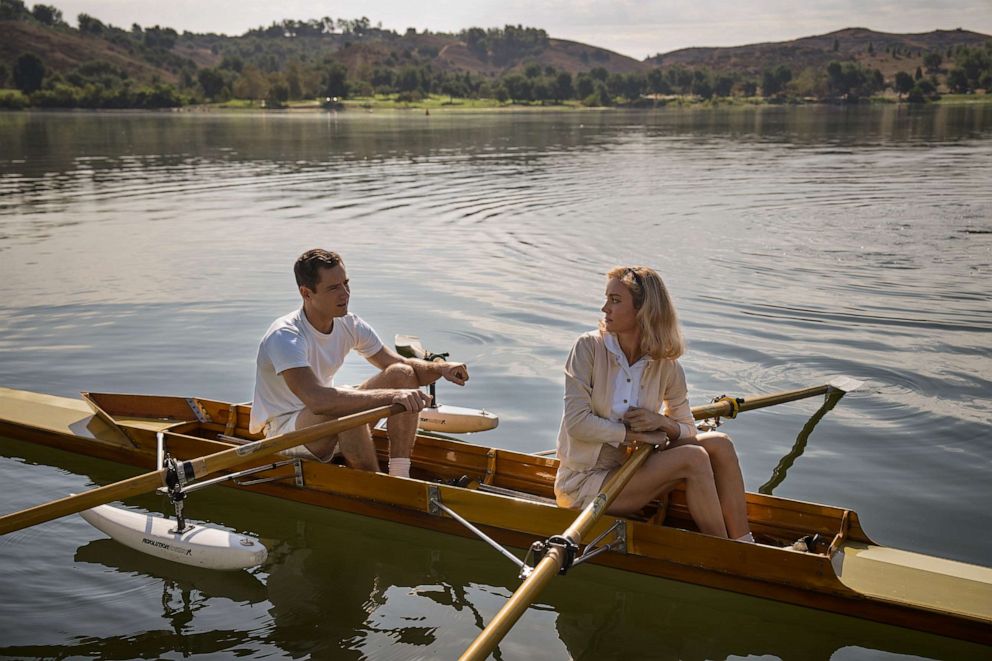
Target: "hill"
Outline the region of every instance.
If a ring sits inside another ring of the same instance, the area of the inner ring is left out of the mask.
[[[588,105],[657,103],[669,94],[708,99],[715,96],[858,99],[890,90],[920,99],[935,97],[942,90],[966,91],[992,88],[992,37],[960,29],[914,34],[889,34],[856,27],[785,42],[728,47],[680,49],[640,61],[596,46],[553,38],[540,28],[507,25],[502,28],[469,28],[456,34],[409,31],[403,34],[372,25],[367,18],[287,20],[234,36],[189,33],[158,26],[121,29],[82,13],[76,28],[67,24],[54,6],[36,5],[29,11],[21,0],[0,0],[0,86],[22,90],[0,94],[0,106],[160,107],[229,99],[264,100],[271,108],[291,100],[389,94],[406,103],[431,95],[519,102],[557,103],[576,99]]]
[[[88,33],[65,26],[50,26],[29,20],[0,20],[0,62],[10,65],[22,54],[30,53],[42,58],[52,72],[65,73],[87,62],[106,61],[142,82],[158,79],[176,82],[182,68],[218,67],[226,57],[236,57],[267,70],[279,69],[291,61],[320,62],[331,58],[344,64],[350,73],[357,74],[365,67],[429,63],[437,70],[493,77],[524,69],[526,65],[535,64],[574,74],[601,66],[611,73],[647,71],[648,64],[612,51],[572,41],[548,38],[542,48],[509,53],[501,61],[470,47],[460,36],[436,33],[409,33],[402,35],[380,29],[368,33],[330,33],[317,36],[294,36],[274,35],[263,29],[232,37],[213,34],[176,33],[168,49],[145,47],[143,34],[107,26],[102,30]],[[175,56],[168,62],[161,61],[163,49]],[[169,30],[157,26],[151,30]]]
[[[796,71],[811,67],[825,67],[832,61],[849,61],[880,69],[884,75],[892,75],[897,71],[912,71],[923,64],[923,56],[929,53],[939,53],[950,60],[948,52],[961,47],[979,47],[992,40],[990,36],[961,29],[941,30],[915,34],[898,34],[879,32],[864,28],[847,28],[833,32],[782,42],[761,43],[734,47],[686,48],[660,54],[645,60],[647,65],[666,67],[678,65],[693,68],[705,67],[714,71],[758,74],[768,68],[784,65]]]
[[[507,32],[536,32],[532,43],[510,37],[508,48],[476,46],[464,36],[429,32],[399,34],[382,30],[287,37],[253,33],[237,37],[184,34],[177,41],[176,52],[196,61],[201,66],[218,66],[225,55],[234,55],[249,61],[258,59],[252,55],[262,50],[270,63],[285,63],[292,60],[317,62],[331,58],[345,65],[351,75],[359,75],[364,67],[393,67],[414,64],[429,64],[438,71],[494,77],[524,70],[528,65],[537,64],[543,69],[549,67],[574,74],[599,66],[614,74],[646,70],[651,67],[643,62],[608,50],[572,41],[550,38],[541,30],[511,26],[500,30],[489,30],[498,34],[491,41],[507,41]]]
[[[154,80],[177,82],[178,76],[175,67],[148,57],[132,45],[116,43],[92,34],[88,34],[66,28],[60,29],[32,21],[20,20],[0,20],[0,62],[12,70],[17,58],[24,54],[33,54],[40,58],[51,72],[66,74],[87,63],[103,62],[137,81],[150,82]]]

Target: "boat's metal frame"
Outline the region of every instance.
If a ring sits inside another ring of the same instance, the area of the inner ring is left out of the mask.
[[[855,511],[752,493],[747,494],[748,516],[759,545],[718,538],[696,533],[682,491],[675,491],[666,508],[644,510],[642,517],[604,519],[585,539],[587,561],[624,570],[762,597],[986,644],[992,644],[992,569],[877,546],[866,534]],[[413,457],[413,475],[424,479],[403,479],[310,461],[274,465],[271,457],[247,461],[241,470],[258,469],[259,480],[240,484],[225,480],[228,485],[278,497],[463,536],[475,534],[457,519],[462,519],[499,544],[524,549],[567,528],[576,512],[556,507],[552,499],[557,460],[429,435],[418,436]],[[231,447],[222,437],[254,440],[247,430],[251,407],[196,398],[86,393],[81,400],[0,388],[0,435],[148,469],[156,464],[159,433],[171,455],[185,461]],[[786,547],[796,540],[814,535],[823,542],[804,552]],[[386,436],[378,429],[373,434],[382,463],[388,456]]]

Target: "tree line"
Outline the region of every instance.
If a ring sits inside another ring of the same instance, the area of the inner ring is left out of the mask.
[[[280,107],[292,101],[328,97],[340,99],[390,94],[399,101],[416,102],[430,95],[444,95],[451,99],[493,99],[503,103],[556,104],[575,101],[589,106],[652,105],[687,96],[706,100],[733,97],[761,97],[777,101],[800,99],[857,101],[890,89],[913,102],[937,98],[940,75],[952,92],[992,89],[992,41],[981,47],[960,47],[923,55],[923,67],[886,79],[881,72],[853,61],[834,61],[823,67],[807,67],[797,71],[783,64],[750,74],[671,65],[633,73],[614,73],[599,65],[574,75],[533,60],[550,46],[545,30],[508,25],[503,28],[470,28],[456,35],[440,35],[459,39],[477,58],[497,66],[516,65],[501,74],[458,72],[435,67],[437,41],[419,37],[412,28],[404,35],[372,25],[368,18],[289,20],[250,30],[240,38],[182,33],[158,26],[144,28],[136,24],[126,31],[83,13],[77,16],[78,32],[113,43],[139,59],[172,74],[176,82],[135,82],[126,70],[105,61],[86,62],[67,72],[54,72],[39,55],[24,53],[9,66],[0,63],[0,88],[15,87],[17,92],[0,92],[0,106],[17,107],[161,108],[234,99],[264,100],[268,107]],[[58,30],[72,30],[55,6],[39,4],[28,9],[22,0],[0,0],[0,20],[30,20]],[[201,67],[176,52],[176,45],[185,43],[212,50],[221,60],[214,67]],[[377,56],[350,68],[345,65],[349,48],[360,48],[374,42]],[[332,37],[341,41],[337,54],[320,55],[312,40]],[[609,53],[595,50],[590,66],[605,63]]]

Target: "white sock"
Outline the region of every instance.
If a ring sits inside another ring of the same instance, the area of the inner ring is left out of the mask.
[[[410,473],[411,460],[408,458],[398,458],[390,457],[388,464],[388,473],[390,476],[409,477]]]
[[[744,535],[735,539],[735,541],[739,541],[747,543],[755,543],[754,537],[750,531]]]

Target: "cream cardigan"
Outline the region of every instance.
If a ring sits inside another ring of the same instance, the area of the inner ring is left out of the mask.
[[[565,365],[564,409],[557,441],[557,454],[562,466],[575,471],[588,471],[595,466],[603,444],[623,442],[626,432],[625,424],[610,419],[614,385],[620,368],[617,358],[607,350],[604,338],[599,329],[581,335],[574,344]],[[638,401],[641,408],[657,411],[664,405],[664,413],[695,430],[694,423],[688,402],[685,375],[677,360],[668,359],[656,360],[649,357],[642,377]]]

